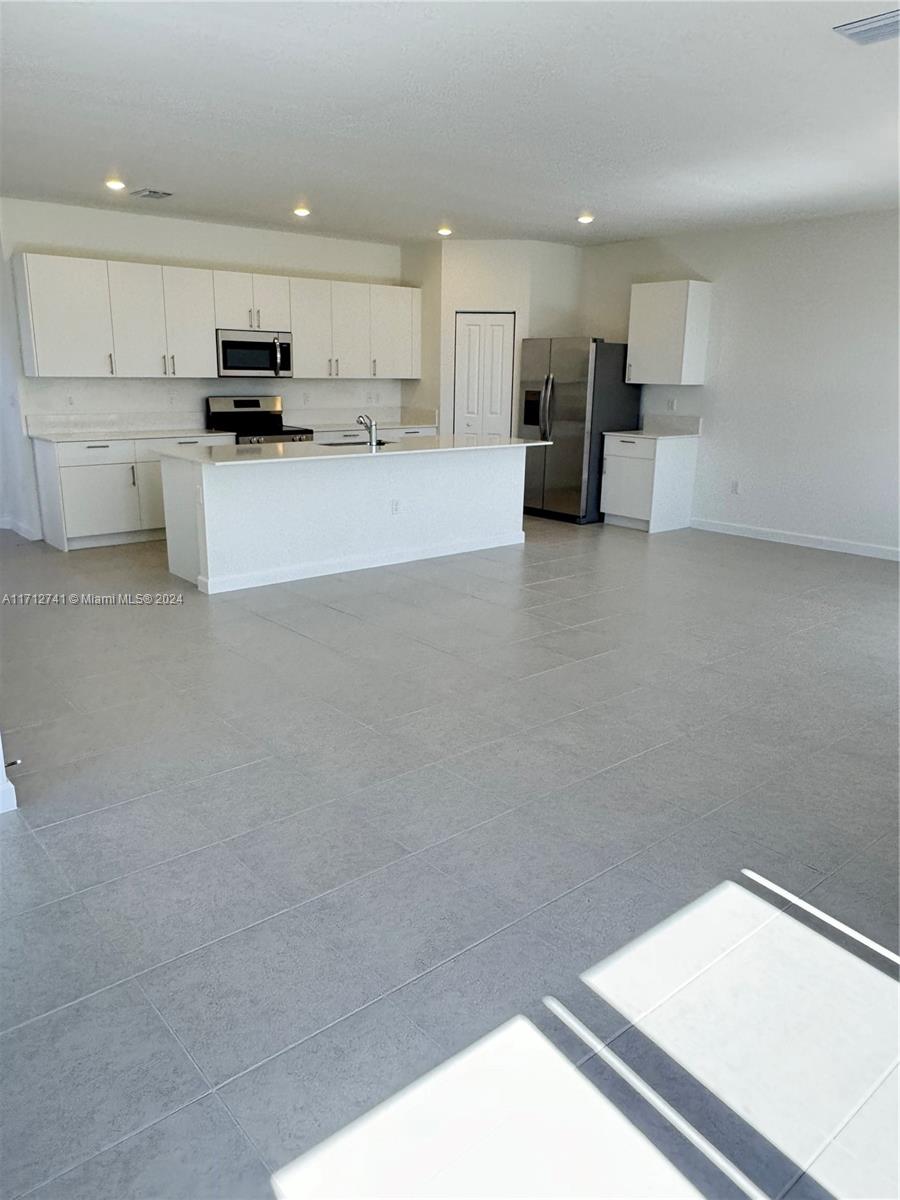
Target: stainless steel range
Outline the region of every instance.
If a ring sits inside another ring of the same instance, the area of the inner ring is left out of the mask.
[[[281,396],[211,396],[206,398],[206,428],[211,431],[235,433],[237,444],[255,444],[279,442],[300,442],[313,440],[313,429],[283,425],[283,400]]]

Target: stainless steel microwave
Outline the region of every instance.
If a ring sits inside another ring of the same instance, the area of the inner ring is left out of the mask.
[[[249,330],[236,330],[218,329],[216,333],[217,341],[217,369],[219,377],[292,377],[292,335],[288,332]]]

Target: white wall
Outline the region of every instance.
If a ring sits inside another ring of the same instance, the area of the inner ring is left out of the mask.
[[[513,432],[517,427],[521,339],[532,336],[577,335],[583,331],[583,317],[580,310],[583,261],[581,248],[566,245],[528,241],[447,241],[443,247],[441,286],[441,307],[440,404],[442,431],[452,430],[456,312],[470,310],[514,312],[516,317],[513,392]]]
[[[402,400],[404,409],[438,410],[440,403],[441,310],[442,242],[406,244],[402,249],[402,277],[405,284],[421,288],[421,379],[402,382]]]
[[[33,537],[39,535],[40,525],[30,444],[23,434],[25,417],[41,415],[171,412],[173,425],[197,422],[202,413],[204,397],[211,392],[271,391],[266,381],[67,379],[28,379],[22,373],[9,258],[15,251],[30,250],[249,270],[254,269],[339,278],[398,282],[402,275],[400,246],[209,223],[155,215],[145,215],[5,198],[0,201],[0,231],[2,282],[0,317],[0,435],[2,439],[0,522]],[[325,414],[370,408],[384,419],[400,416],[401,388],[397,381],[325,381],[279,380],[289,423],[320,419]]]
[[[866,214],[615,244],[587,249],[582,294],[582,317],[590,331],[609,340],[625,341],[631,283],[695,277],[714,282],[708,382],[700,387],[644,387],[644,412],[662,412],[673,398],[680,414],[702,414],[703,426],[694,510],[694,522],[733,532],[747,532],[865,553],[888,554],[897,547],[898,333],[898,234],[896,213]]]

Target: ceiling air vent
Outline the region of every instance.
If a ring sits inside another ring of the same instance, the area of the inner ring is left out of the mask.
[[[173,193],[153,188],[146,187],[131,192],[130,195],[137,198],[144,198],[148,199],[159,200],[171,197]]]
[[[858,44],[864,45],[897,37],[900,32],[900,9],[895,9],[887,12],[833,27],[835,32]]]

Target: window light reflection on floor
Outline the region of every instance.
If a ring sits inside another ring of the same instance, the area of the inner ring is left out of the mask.
[[[834,1196],[896,1196],[896,1086],[898,989],[894,979],[783,910],[783,894],[768,900],[740,885],[726,881],[582,974],[582,981],[636,1025],[656,1051],[688,1073],[708,1093]],[[274,1174],[271,1182],[278,1200],[307,1200],[312,1197],[661,1197],[694,1197],[702,1193],[665,1155],[529,1021],[519,1015]],[[752,1200],[762,1195],[749,1179],[622,1062],[582,1028],[581,1038]],[[548,997],[545,1004],[567,1021],[563,1007]]]

